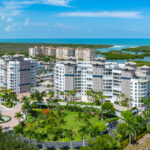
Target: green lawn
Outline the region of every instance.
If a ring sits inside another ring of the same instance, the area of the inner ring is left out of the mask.
[[[66,112],[65,120],[66,122],[66,127],[65,125],[66,129],[68,127],[78,130],[80,125],[85,125],[85,122],[83,121],[78,121],[77,116],[78,118],[78,112],[68,112],[70,111]],[[92,123],[90,124],[103,123],[104,124],[108,122],[100,120],[99,121],[97,117],[91,117],[90,121]]]
[[[64,116],[65,115],[64,119],[65,123],[63,126],[60,124],[61,127],[65,129],[66,129],[70,128],[74,130],[75,134],[73,138],[73,141],[81,141],[82,139],[82,137],[80,133],[79,132],[80,127],[87,124],[86,123],[82,118],[79,122],[78,116],[78,112],[73,112],[65,110]],[[95,115],[96,116],[91,116],[89,120],[90,124],[91,122],[91,127],[92,129],[92,125],[97,125],[102,129],[100,130],[104,130],[105,126],[105,124],[108,122],[105,120],[99,120],[97,116]],[[35,130],[38,130],[40,132],[44,132],[46,131],[46,127],[44,126],[45,127],[40,127],[37,129]],[[33,113],[34,115],[32,116],[35,116],[36,113],[36,117],[38,112],[38,114],[42,111],[38,109],[34,109],[33,112],[35,113]],[[69,138],[67,137],[65,138],[64,139],[64,141],[68,142],[69,140]],[[50,138],[45,140],[46,141],[50,141],[49,139],[53,139],[51,138],[53,137],[49,135],[49,137]],[[90,139],[90,136],[86,135],[86,139]],[[58,142],[59,141],[63,141],[63,139],[63,138],[59,138]],[[83,116],[86,114],[82,113]],[[50,140],[52,141],[54,140]]]
[[[74,137],[74,141],[78,141],[83,139],[82,138],[80,134],[81,133],[78,133],[80,126],[85,125],[87,124],[83,121],[84,120],[80,121],[77,119],[78,115],[78,112],[68,112],[70,111],[66,112],[65,120],[66,122],[66,126],[65,124],[64,128],[71,128],[75,130],[76,134],[75,139]],[[91,117],[90,122],[92,125],[97,124],[102,125],[104,125],[108,122],[106,121],[100,120],[96,117]],[[65,141],[69,141],[68,137],[66,140],[65,138]],[[88,136],[85,138],[89,139],[90,137]]]

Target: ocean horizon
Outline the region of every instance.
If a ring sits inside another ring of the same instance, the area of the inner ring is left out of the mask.
[[[122,39],[124,38],[120,39],[119,38],[117,39],[110,39],[112,38],[108,39],[103,38],[95,39],[97,38],[93,39],[95,38],[89,39],[90,38],[84,39],[36,39],[32,38],[34,39],[0,39],[0,43],[30,43],[43,43],[60,44],[95,44],[99,45],[97,44],[104,45],[112,45],[119,48],[120,46],[123,47],[129,47],[146,46],[150,46],[150,39]]]

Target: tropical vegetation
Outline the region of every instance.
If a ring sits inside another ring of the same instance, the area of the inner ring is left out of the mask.
[[[12,89],[2,88],[0,91],[0,95],[2,102],[3,105],[7,107],[12,107],[16,105],[19,101],[15,92],[14,93]]]
[[[27,143],[20,140],[15,136],[7,132],[3,132],[1,126],[0,129],[0,150],[38,150],[38,148],[34,145],[30,144],[32,143]]]
[[[79,106],[73,105],[60,106],[59,104],[51,102],[49,102],[45,109],[39,108],[37,105],[37,108],[33,107],[32,103],[29,112],[28,110],[27,120],[22,122],[14,128],[14,130],[16,134],[20,134],[29,138],[30,139],[35,139],[39,141],[76,141],[93,138],[99,135],[99,134],[107,129],[105,125],[109,119],[107,118],[112,117],[113,117],[114,112],[114,108],[110,108],[110,107],[106,108],[104,107],[105,112],[103,118],[102,115],[102,111],[96,108],[91,107],[85,107],[83,108]],[[45,134],[44,137],[40,134]],[[43,137],[43,140],[38,138]]]

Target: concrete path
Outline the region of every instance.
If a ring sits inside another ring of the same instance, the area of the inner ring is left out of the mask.
[[[13,127],[17,125],[19,122],[15,117],[15,113],[21,111],[22,105],[22,103],[20,103],[15,106],[16,107],[11,108],[7,108],[4,106],[0,104],[0,111],[3,116],[10,116],[11,118],[12,119],[8,122],[0,124],[0,127],[1,125],[4,131],[13,130]],[[25,93],[17,95],[18,99],[21,100],[22,96],[28,96],[31,94],[27,93]]]
[[[3,130],[6,130],[4,131],[9,130],[13,130],[13,127],[17,125],[19,122],[15,117],[15,113],[21,111],[21,108],[22,104],[19,104],[13,108],[9,109],[9,110],[6,108],[0,109],[1,112],[3,116],[10,116],[11,118],[12,119],[8,122],[0,124],[1,127],[2,125]]]

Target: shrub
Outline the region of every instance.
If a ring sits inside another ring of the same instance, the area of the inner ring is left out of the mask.
[[[149,133],[150,133],[150,123],[148,124],[147,124],[146,128]]]
[[[116,121],[123,118],[119,117],[114,117],[116,118],[112,118],[108,120],[109,123],[112,122]]]

